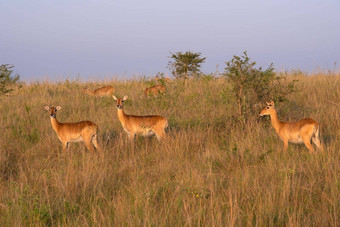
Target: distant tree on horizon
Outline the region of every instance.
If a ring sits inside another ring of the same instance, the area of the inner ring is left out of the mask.
[[[200,52],[194,53],[189,50],[184,53],[180,51],[175,53],[171,53],[171,57],[170,55],[169,58],[173,59],[168,62],[168,67],[175,78],[183,78],[185,82],[185,85],[187,85],[187,80],[189,76],[197,75],[200,71],[201,64],[205,62],[205,57],[202,58]]]

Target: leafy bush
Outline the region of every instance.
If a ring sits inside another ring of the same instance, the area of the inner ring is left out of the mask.
[[[213,81],[211,80],[215,79],[215,77],[213,73],[207,74],[202,73],[196,76],[202,80],[202,81],[206,82]]]
[[[161,85],[165,86],[167,85],[164,75],[164,73],[158,72],[155,77],[155,80]]]
[[[296,91],[295,80],[288,82],[286,77],[277,75],[274,71],[273,64],[271,64],[265,71],[260,67],[255,69],[256,62],[252,62],[245,51],[242,56],[234,56],[232,60],[226,63],[227,67],[226,66],[224,75],[229,83],[232,85],[232,90],[238,106],[238,110],[237,111],[239,119],[244,122],[251,116],[257,114],[258,110],[258,103],[266,101],[273,100],[276,102],[281,102],[286,100],[287,95]]]
[[[16,75],[12,76],[14,66],[13,65],[3,64],[5,65],[0,65],[0,95],[7,93],[13,90],[11,87],[14,85],[16,85],[19,80],[20,76],[18,75]]]
[[[142,79],[143,83],[148,87],[151,87],[156,85],[157,84],[157,80],[156,82],[155,78],[149,76],[149,77],[144,76]]]

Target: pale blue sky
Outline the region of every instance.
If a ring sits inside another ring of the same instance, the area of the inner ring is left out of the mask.
[[[305,71],[332,70],[335,61],[340,65],[340,0],[266,0],[245,0],[235,1],[209,0],[173,0],[169,1],[153,0],[124,0],[119,1],[109,0],[0,0],[0,64],[13,64],[23,80],[31,81],[46,78],[56,79],[75,78],[79,74],[80,78],[129,77],[133,75],[153,75],[159,72],[169,73],[167,68],[170,52],[185,51],[201,52],[206,59],[201,71],[208,73],[215,72],[217,63],[219,72],[224,72],[225,62],[230,60],[233,55],[241,55],[246,49],[249,56],[261,66],[268,67],[272,61],[276,70],[289,69],[300,69]]]

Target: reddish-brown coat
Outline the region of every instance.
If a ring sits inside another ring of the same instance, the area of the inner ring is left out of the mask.
[[[286,151],[288,147],[288,142],[297,143],[304,143],[310,152],[315,151],[310,141],[312,140],[315,145],[316,145],[318,149],[322,149],[320,138],[319,127],[318,123],[314,120],[310,118],[306,118],[299,121],[293,122],[281,122],[278,118],[274,103],[272,100],[270,104],[267,101],[267,106],[260,112],[260,116],[269,115],[271,119],[271,123],[279,137],[283,140],[284,144],[284,151]]]
[[[125,114],[123,102],[129,97],[125,95],[123,99],[113,96],[113,98],[116,102],[117,112],[118,118],[122,125],[124,130],[126,131],[130,139],[133,140],[136,134],[144,136],[150,136],[155,134],[158,140],[159,140],[166,135],[165,129],[168,127],[168,123],[167,119],[161,116],[157,115],[138,116]]]
[[[72,123],[60,123],[56,118],[56,112],[61,109],[61,106],[53,107],[45,106],[45,110],[49,111],[52,128],[54,129],[60,141],[62,142],[63,150],[67,150],[69,142],[77,142],[84,141],[85,145],[90,151],[94,152],[94,147],[90,144],[93,144],[96,149],[100,150],[97,140],[98,126],[94,123],[90,121],[84,121]]]
[[[111,86],[105,86],[94,90],[94,91],[89,89],[86,85],[83,90],[84,95],[85,94],[88,94],[94,96],[100,97],[107,96],[111,96],[115,91],[115,89]]]
[[[162,85],[157,85],[150,87],[146,88],[146,90],[144,92],[145,97],[150,96],[148,95],[157,96],[159,94],[161,94],[165,92],[166,87]]]

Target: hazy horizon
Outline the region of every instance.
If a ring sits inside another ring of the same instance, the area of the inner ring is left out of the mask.
[[[170,52],[185,51],[201,52],[206,61],[202,66],[203,73],[214,73],[218,64],[218,72],[224,72],[225,62],[231,60],[234,55],[241,55],[245,50],[252,60],[256,61],[258,66],[267,67],[272,63],[277,71],[298,69],[309,72],[334,69],[334,63],[340,61],[340,29],[337,29],[340,19],[340,1],[327,0],[322,2],[305,0],[299,1],[221,1],[217,0],[207,1],[148,1],[140,2],[135,0],[116,2],[105,0],[67,1],[63,0],[58,2],[17,0],[17,1],[0,2],[1,11],[0,18],[1,31],[0,42],[0,64],[14,64],[16,73],[20,74],[22,80],[29,81],[47,78],[59,80],[65,78],[74,79],[78,77],[82,80],[98,78],[103,79],[114,76],[125,78],[130,78],[135,75],[154,75],[158,72],[170,74],[167,68]]]

